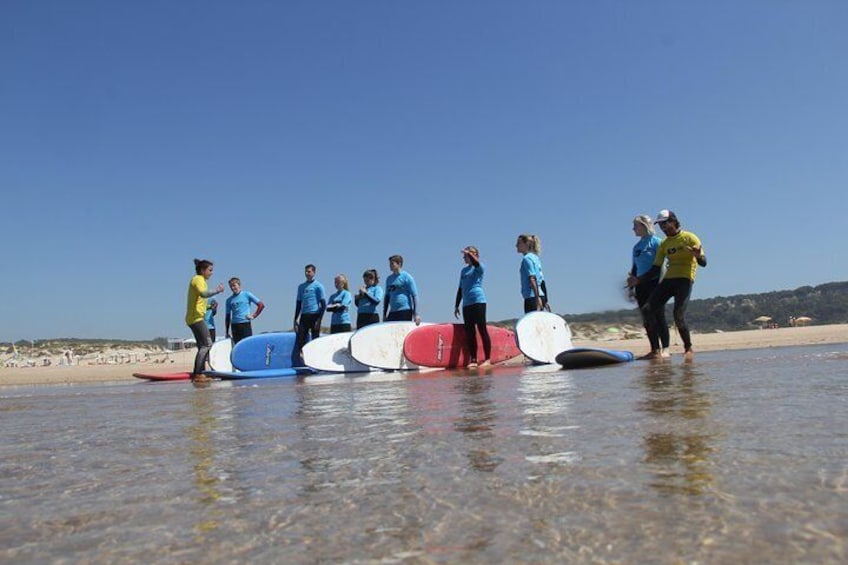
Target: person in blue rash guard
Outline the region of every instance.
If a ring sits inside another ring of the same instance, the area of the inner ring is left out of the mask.
[[[380,317],[378,311],[378,307],[384,296],[383,288],[379,284],[379,277],[376,269],[369,269],[363,273],[363,283],[354,299],[357,307],[357,329],[380,322]]]
[[[487,327],[486,309],[487,301],[482,287],[482,283],[486,267],[480,262],[478,248],[469,245],[461,251],[466,266],[461,270],[459,285],[456,296],[454,315],[459,318],[459,306],[463,304],[462,315],[470,356],[470,365],[478,365],[476,331],[479,331],[484,349],[484,358],[480,365],[488,365],[491,354],[491,342]]]
[[[347,277],[343,274],[338,274],[334,280],[334,285],[337,291],[331,295],[328,300],[327,311],[332,312],[330,330],[331,334],[352,331],[351,320],[349,309],[352,302],[352,296],[349,290],[349,283]]]
[[[264,303],[251,293],[242,289],[239,277],[233,277],[227,282],[233,294],[226,300],[225,328],[227,337],[231,337],[234,345],[241,340],[252,335],[252,326],[251,321],[259,316],[264,309]],[[256,305],[256,309],[252,314],[250,310],[250,304]]]
[[[309,264],[304,269],[306,281],[298,286],[294,322],[294,330],[297,334],[292,359],[295,366],[303,366],[302,349],[311,334],[311,338],[316,340],[320,335],[320,325],[327,304],[325,290],[322,284],[314,279],[316,271],[315,265]]]
[[[547,289],[542,271],[541,261],[538,255],[541,251],[539,236],[523,234],[518,236],[516,244],[516,250],[523,255],[520,270],[521,293],[524,300],[524,313],[535,311],[550,310],[548,300]]]
[[[216,329],[214,316],[217,314],[217,309],[218,305],[217,301],[213,299],[209,299],[207,303],[207,308],[204,319],[208,329],[212,343],[216,342]]]
[[[410,274],[402,270],[403,264],[403,258],[399,255],[389,256],[389,267],[392,273],[386,280],[386,297],[383,308],[383,321],[415,321],[416,325],[420,325],[421,319],[417,312],[418,292],[414,279]]]
[[[652,217],[645,215],[638,215],[633,220],[633,230],[636,236],[640,238],[632,248],[632,267],[626,282],[636,301],[641,313],[651,348],[651,352],[642,358],[650,359],[670,356],[669,348],[670,338],[668,324],[666,319],[665,308],[659,308],[655,311],[649,312],[643,309],[654,289],[658,286],[661,272],[657,271],[652,277],[646,276],[652,269],[657,252],[662,240],[655,233]],[[650,320],[649,315],[655,318]],[[644,280],[639,279],[644,276]]]

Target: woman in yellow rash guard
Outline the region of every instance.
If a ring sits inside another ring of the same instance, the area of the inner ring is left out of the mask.
[[[191,280],[188,288],[187,309],[185,320],[192,332],[197,344],[197,352],[191,377],[193,382],[204,382],[211,379],[203,374],[212,344],[211,336],[205,320],[205,316],[208,305],[206,300],[210,297],[223,292],[224,288],[223,283],[219,284],[216,290],[208,290],[207,281],[213,275],[213,265],[211,261],[194,259],[196,274]]]
[[[700,240],[695,234],[681,229],[679,220],[674,213],[668,210],[661,210],[655,220],[666,236],[658,248],[652,268],[645,274],[638,277],[638,282],[646,281],[659,275],[663,263],[667,261],[667,269],[663,279],[652,293],[645,307],[646,319],[656,321],[655,311],[663,307],[673,296],[674,300],[674,321],[684,345],[684,360],[691,361],[694,356],[690,332],[685,319],[685,314],[694,282],[697,266],[706,267],[707,261]]]

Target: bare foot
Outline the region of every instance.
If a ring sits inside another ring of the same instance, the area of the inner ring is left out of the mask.
[[[670,358],[672,355],[669,349],[663,349],[661,353],[661,357],[664,358]]]
[[[657,360],[661,358],[661,353],[658,351],[651,351],[651,352],[638,358],[638,360]]]
[[[684,362],[692,362],[694,359],[694,351],[690,348],[685,350],[683,358],[684,358]]]
[[[206,375],[201,373],[202,374],[191,374],[191,382],[197,384],[205,384],[210,383],[213,379]]]
[[[492,363],[490,362],[491,361],[487,359],[485,360],[478,365],[481,367],[488,367],[492,366]]]
[[[476,361],[471,361],[467,366],[467,368],[476,368],[478,365]]]

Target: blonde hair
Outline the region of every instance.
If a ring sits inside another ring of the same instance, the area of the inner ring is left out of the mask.
[[[533,253],[537,255],[541,255],[541,242],[539,236],[532,234],[521,234],[517,238],[527,245],[528,251]]]
[[[343,274],[338,274],[335,279],[341,279],[343,283],[343,287],[345,290],[349,290],[349,285],[348,278]]]
[[[642,214],[634,217],[633,222],[642,224],[646,229],[649,234],[654,235],[655,231],[652,218],[650,216]]]

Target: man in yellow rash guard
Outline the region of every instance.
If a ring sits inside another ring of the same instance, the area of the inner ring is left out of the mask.
[[[644,307],[648,321],[657,319],[651,314],[661,308],[673,297],[674,301],[673,316],[676,325],[684,346],[684,360],[691,361],[694,356],[690,332],[685,319],[685,315],[695,278],[697,266],[706,267],[707,261],[700,240],[694,233],[683,231],[675,214],[668,210],[660,210],[655,222],[667,236],[659,246],[652,268],[638,279],[648,280],[659,275],[664,262],[668,262],[665,276],[651,295]]]

